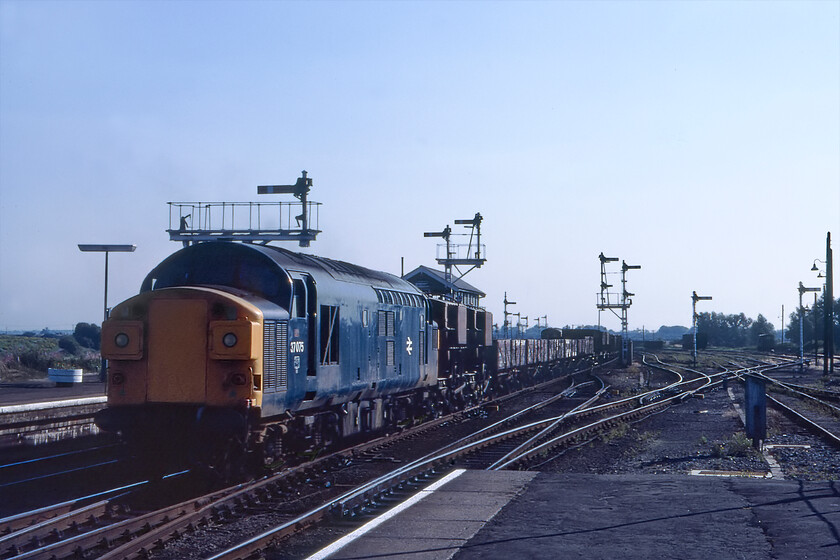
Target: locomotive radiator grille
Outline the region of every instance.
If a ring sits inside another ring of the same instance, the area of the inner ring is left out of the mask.
[[[283,321],[265,320],[264,325],[264,357],[263,361],[264,377],[263,391],[272,392],[287,386],[288,323]]]

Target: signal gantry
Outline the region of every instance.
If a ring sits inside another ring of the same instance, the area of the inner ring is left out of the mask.
[[[321,203],[308,201],[308,194],[313,184],[305,169],[293,185],[265,185],[256,187],[258,194],[291,194],[301,202],[169,202],[170,211],[168,232],[172,241],[180,241],[186,246],[192,243],[222,240],[266,244],[272,241],[294,241],[301,247],[308,247],[321,231],[318,227],[318,214]]]
[[[626,284],[626,271],[641,269],[641,265],[629,265],[622,260],[621,274],[622,294],[611,293],[607,290],[614,286],[608,283],[607,278],[606,263],[616,262],[620,259],[613,257],[606,257],[602,251],[599,256],[601,270],[600,297],[596,306],[599,311],[599,328],[600,326],[600,312],[605,309],[609,310],[620,319],[622,332],[622,364],[629,365],[632,361],[632,349],[628,336],[628,310],[632,303],[632,298],[635,294],[628,291]],[[620,314],[615,311],[620,309]]]

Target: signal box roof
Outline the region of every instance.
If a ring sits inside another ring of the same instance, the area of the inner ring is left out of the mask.
[[[432,295],[463,294],[477,300],[478,298],[485,297],[485,293],[461,279],[454,279],[450,282],[446,282],[446,276],[445,272],[437,270],[421,265],[409,273],[405,274],[404,279],[412,283],[425,293]]]

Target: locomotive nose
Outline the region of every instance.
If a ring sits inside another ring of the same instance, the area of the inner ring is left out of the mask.
[[[208,304],[205,299],[158,299],[151,302],[149,312],[148,347],[147,402],[167,402],[200,403],[206,400],[207,343]]]

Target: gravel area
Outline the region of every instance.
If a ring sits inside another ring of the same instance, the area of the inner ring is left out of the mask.
[[[699,470],[750,473],[770,473],[770,466],[762,453],[754,449],[751,441],[744,435],[744,425],[734,405],[743,405],[743,389],[740,383],[730,383],[728,389],[719,387],[703,395],[631,424],[622,425],[603,436],[568,450],[537,468],[542,471],[564,473],[627,474],[687,474]],[[806,480],[837,480],[840,476],[840,450],[829,445],[788,420],[773,408],[768,408],[767,415],[769,453],[779,464],[785,477]],[[653,386],[666,382],[665,374],[653,372],[648,376],[643,365],[625,370],[615,370],[601,377],[616,391],[624,395],[640,391],[650,377]],[[789,445],[809,447],[772,447]]]

